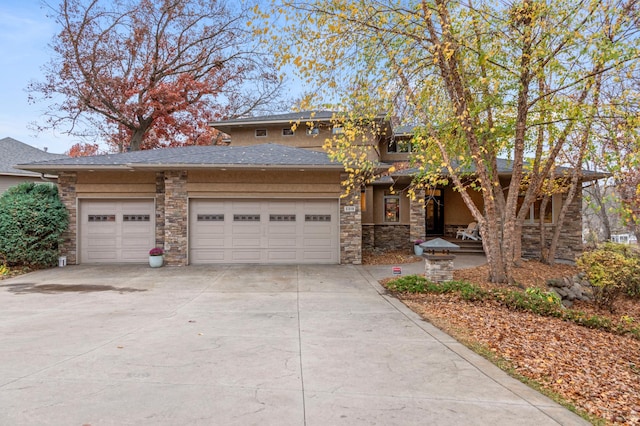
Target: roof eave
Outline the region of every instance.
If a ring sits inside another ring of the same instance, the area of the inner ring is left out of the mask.
[[[242,170],[269,169],[280,169],[284,170],[301,169],[334,170],[342,170],[343,166],[339,164],[322,165],[314,164],[130,164],[129,167],[132,170],[152,170],[156,171],[169,170],[210,169],[235,169]]]

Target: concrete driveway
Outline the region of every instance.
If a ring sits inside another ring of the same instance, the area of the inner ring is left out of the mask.
[[[15,425],[338,425],[401,425],[424,424],[451,425],[520,425],[587,424],[578,417],[505,374],[417,316],[383,292],[366,267],[346,266],[227,266],[160,268],[120,266],[71,266],[32,273],[0,282],[0,424]]]

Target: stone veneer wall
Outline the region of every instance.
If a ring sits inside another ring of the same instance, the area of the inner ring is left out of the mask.
[[[565,217],[558,244],[556,255],[556,259],[574,260],[581,255],[583,250],[582,235],[582,194],[579,192],[574,198]],[[539,258],[541,254],[539,232],[539,224],[533,225],[524,225],[522,231],[522,257]],[[546,238],[549,243],[555,230],[555,225],[549,224],[546,229]],[[566,200],[563,195],[563,202]]]
[[[60,172],[58,176],[58,185],[59,195],[61,200],[67,209],[69,214],[69,225],[67,229],[62,235],[63,241],[59,246],[60,255],[67,257],[67,264],[77,264],[78,260],[77,255],[77,204],[76,193],[77,173],[73,172]]]
[[[410,225],[377,225],[369,224],[362,226],[362,249],[370,251],[375,250],[397,250],[412,249],[413,245],[410,238],[411,229]]]
[[[164,208],[165,217],[164,230],[164,237],[165,259],[166,264],[170,266],[187,266],[187,230],[188,214],[187,177],[187,171],[166,171],[164,174],[164,187],[165,191]]]
[[[409,249],[413,250],[410,235],[411,225],[375,225],[374,232],[374,245],[376,249],[385,250],[398,250]]]
[[[156,172],[156,184],[155,207],[155,232],[156,246],[164,248],[165,234],[165,191],[164,172]]]
[[[362,264],[362,236],[361,213],[359,199],[360,193],[354,194],[353,193],[340,199],[339,207],[340,227],[340,264]],[[348,206],[356,207],[354,212],[346,212],[344,208]],[[347,179],[347,175],[340,175],[343,181]]]
[[[362,225],[362,250],[371,251],[375,248],[375,225],[371,224]]]
[[[424,203],[424,190],[419,190],[415,193],[416,198],[410,201],[410,221],[409,240],[414,241],[420,239],[425,241],[426,235],[426,215]]]

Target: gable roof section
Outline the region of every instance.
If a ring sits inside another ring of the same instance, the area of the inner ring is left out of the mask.
[[[20,169],[39,171],[102,170],[156,170],[179,169],[212,168],[311,168],[342,169],[342,164],[330,161],[326,153],[296,148],[275,144],[263,144],[251,146],[194,146],[149,150],[84,157],[69,158],[19,165]]]
[[[0,175],[21,176],[39,176],[40,174],[15,168],[14,165],[19,164],[45,160],[49,160],[61,158],[69,158],[63,155],[48,153],[9,137],[0,139]]]

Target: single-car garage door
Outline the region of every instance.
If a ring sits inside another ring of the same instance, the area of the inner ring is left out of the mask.
[[[190,263],[195,264],[220,263],[331,263],[339,263],[338,200],[230,200],[190,199]]]
[[[79,241],[80,263],[118,263],[123,262],[136,263],[147,262],[149,249],[155,246],[155,224],[154,201],[150,199],[139,200],[80,200]]]

